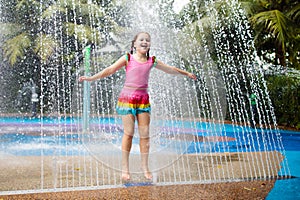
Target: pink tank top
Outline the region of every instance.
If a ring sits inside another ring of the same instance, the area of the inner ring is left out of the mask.
[[[151,68],[156,66],[156,61],[155,57],[150,57],[147,62],[141,63],[135,60],[133,56],[129,54],[127,54],[127,57],[128,63],[126,67],[126,77],[125,81],[124,86],[136,88],[148,88],[148,82]]]

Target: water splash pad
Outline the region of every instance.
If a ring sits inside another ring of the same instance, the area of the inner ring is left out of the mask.
[[[149,90],[152,106],[150,133],[151,137],[149,165],[154,177],[153,184],[158,185],[194,183],[215,183],[229,181],[262,179],[266,180],[273,177],[290,175],[274,113],[260,66],[253,47],[250,28],[246,22],[243,11],[234,0],[225,4],[230,10],[231,15],[226,17],[228,25],[224,24],[224,15],[216,10],[214,1],[206,1],[202,7],[211,18],[202,18],[202,14],[197,15],[197,20],[177,21],[167,12],[160,12],[168,7],[165,3],[154,1],[146,7],[139,1],[126,1],[126,4],[115,5],[117,9],[127,8],[123,10],[109,10],[108,6],[91,0],[77,4],[73,1],[41,2],[37,3],[36,11],[39,15],[36,36],[40,33],[46,34],[38,40],[41,47],[50,45],[52,52],[39,51],[39,62],[35,70],[38,74],[38,78],[30,71],[26,72],[39,87],[36,91],[39,95],[38,118],[18,118],[17,122],[6,118],[1,120],[1,155],[5,162],[1,162],[1,169],[4,169],[1,191],[44,190],[123,187],[121,177],[121,139],[123,132],[121,120],[115,113],[115,105],[124,80],[124,71],[120,70],[115,75],[88,85],[79,84],[77,79],[89,65],[88,73],[95,73],[106,67],[130,49],[129,45],[134,35],[139,31],[148,31],[152,37],[151,53],[163,61],[195,73],[199,77],[197,81],[188,80],[180,76],[171,76],[154,69],[151,73]],[[136,131],[130,158],[130,165],[134,182],[144,182],[140,166],[138,143],[139,138]],[[258,101],[256,117],[250,105],[249,97],[250,93],[255,93]],[[86,60],[84,49],[92,43],[96,46]],[[17,184],[11,183],[8,175],[17,171],[18,176]],[[7,68],[1,68],[2,75],[12,71]],[[6,117],[8,110],[1,106],[1,113]],[[0,22],[7,23],[6,16],[4,12]],[[9,81],[1,78],[3,89]],[[22,64],[30,61],[28,57],[23,57]],[[1,11],[5,10],[3,6],[12,6],[1,2]],[[125,18],[115,17],[121,13],[126,13]],[[5,105],[5,98],[1,98],[1,105]],[[3,38],[10,36],[2,31]],[[53,39],[58,43],[50,43],[49,38]],[[119,26],[115,27],[114,18]],[[196,3],[191,5],[198,9]]]

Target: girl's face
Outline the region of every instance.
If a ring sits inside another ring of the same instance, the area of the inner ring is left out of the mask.
[[[150,35],[146,33],[140,33],[137,38],[135,42],[134,41],[134,46],[136,49],[136,51],[141,53],[146,54],[149,50],[151,45],[150,36]]]

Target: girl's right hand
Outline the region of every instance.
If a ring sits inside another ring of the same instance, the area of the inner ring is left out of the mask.
[[[91,77],[86,76],[83,76],[79,77],[79,82],[86,81],[91,81],[90,78]]]

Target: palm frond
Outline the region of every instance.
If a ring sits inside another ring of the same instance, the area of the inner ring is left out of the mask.
[[[261,12],[253,16],[251,19],[252,24],[257,28],[259,27],[261,28],[265,28],[275,39],[283,48],[287,39],[287,38],[291,37],[291,33],[289,31],[288,22],[288,18],[281,12],[277,10],[273,10],[269,11]]]
[[[100,32],[94,28],[92,28],[89,26],[81,24],[80,25],[72,23],[67,23],[64,25],[68,27],[68,32],[69,36],[74,36],[80,43],[84,44],[90,42],[95,42],[100,43]]]
[[[80,10],[82,15],[97,17],[103,17],[105,13],[102,9],[102,8],[95,4],[80,4]]]
[[[288,12],[287,11],[287,16],[292,20],[296,22],[300,22],[300,3],[299,3]]]
[[[70,11],[77,12],[79,16],[84,16],[103,17],[104,15],[104,11],[98,5],[94,4],[80,3],[82,2],[78,1],[72,2],[71,0],[65,1],[66,0],[62,0],[58,1],[54,4],[48,7],[43,13],[42,17],[48,19],[52,17],[57,13],[59,12],[62,13],[67,13],[65,12]]]
[[[39,56],[42,62],[46,62],[49,58],[55,52],[55,48],[57,45],[56,41],[50,36],[48,35],[42,34],[38,36],[35,41],[35,50],[34,48],[35,53]]]
[[[4,51],[5,57],[7,57],[11,65],[14,65],[17,61],[20,58],[24,57],[24,51],[31,46],[31,40],[28,34],[26,33],[22,33],[6,41],[3,47]]]
[[[59,5],[55,4],[50,6],[42,13],[42,17],[45,19],[49,19],[56,15],[57,12],[65,13],[67,11]]]
[[[23,10],[25,6],[26,7],[30,7],[37,6],[37,7],[41,4],[37,1],[33,0],[19,0],[16,6],[16,9],[19,10]]]

